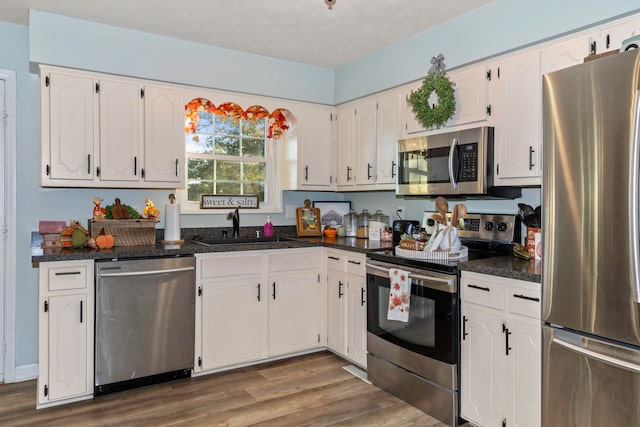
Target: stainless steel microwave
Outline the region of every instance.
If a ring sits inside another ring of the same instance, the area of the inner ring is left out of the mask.
[[[396,194],[403,197],[418,196],[455,196],[475,198],[489,197],[504,198],[521,198],[521,189],[514,187],[494,187],[493,182],[493,143],[494,127],[481,127],[465,130],[401,140],[398,145],[398,171],[396,185]]]

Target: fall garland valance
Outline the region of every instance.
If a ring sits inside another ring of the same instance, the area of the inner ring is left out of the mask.
[[[218,115],[224,120],[230,117],[237,122],[241,119],[252,121],[268,118],[268,132],[267,137],[276,139],[280,138],[289,127],[286,123],[285,109],[279,108],[270,113],[267,109],[258,105],[250,106],[245,110],[237,104],[229,102],[221,104],[216,107],[212,102],[204,98],[195,98],[185,105],[185,133],[196,133],[199,116],[199,112],[202,111]]]

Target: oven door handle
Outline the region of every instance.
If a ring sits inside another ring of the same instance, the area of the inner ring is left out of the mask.
[[[441,282],[439,283],[449,284],[449,279],[440,278],[436,277],[423,275],[415,273],[410,271],[409,274],[409,278],[412,278],[435,282]],[[366,263],[366,267],[385,272],[388,274],[390,269],[378,266],[374,264]]]

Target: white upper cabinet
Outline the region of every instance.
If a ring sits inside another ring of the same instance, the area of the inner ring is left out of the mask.
[[[53,181],[65,182],[73,186],[83,186],[91,184],[94,180],[96,156],[94,151],[97,143],[96,115],[98,110],[95,95],[95,79],[91,76],[62,71],[43,72],[41,76],[41,101],[40,105],[41,125],[41,181],[43,185]]]
[[[377,99],[376,124],[376,144],[377,148],[376,171],[377,176],[376,181],[378,189],[395,189],[397,170],[397,143],[401,136],[401,110],[404,97],[402,90],[394,90],[381,94]]]
[[[454,86],[456,109],[453,116],[442,127],[456,127],[463,126],[478,122],[484,122],[490,118],[489,92],[489,73],[484,65],[474,65],[446,73]],[[411,137],[418,133],[437,130],[440,128],[434,127],[426,130],[417,119],[411,105],[408,100],[411,93],[418,90],[422,85],[422,80],[403,87],[404,97],[401,129],[403,138]]]
[[[495,124],[495,169],[496,185],[508,185],[515,186],[540,185],[542,172],[541,95],[540,53],[536,49],[527,53],[508,56],[498,60],[492,68],[491,98],[493,119]]]
[[[180,102],[179,89],[166,86],[146,85],[141,81],[49,67],[41,67],[41,185],[54,187],[169,188],[179,188],[184,186],[184,105]]]
[[[136,83],[102,79],[99,82],[99,116],[100,164],[97,175],[100,180],[129,181],[139,181],[140,177],[141,146],[142,136],[142,119],[141,86]]]
[[[339,190],[379,190],[395,188],[396,168],[396,152],[397,142],[401,135],[401,105],[403,97],[403,92],[400,88],[378,94],[345,104],[338,107],[338,163],[337,182]]]
[[[336,181],[334,156],[335,152],[335,143],[334,130],[336,119],[335,107],[305,106],[296,111],[298,134],[297,159],[298,189],[319,190],[330,190],[335,187]]]
[[[574,38],[546,47],[541,51],[540,68],[541,74],[552,72],[575,65],[583,63],[584,58],[589,54],[588,44],[583,37]]]
[[[179,90],[174,88],[151,85],[144,86],[144,169],[141,177],[146,181],[168,186],[183,187],[185,171],[183,170],[185,150],[184,139],[184,104],[181,103]]]

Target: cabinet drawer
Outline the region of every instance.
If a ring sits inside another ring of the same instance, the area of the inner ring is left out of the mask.
[[[357,275],[364,277],[366,274],[366,257],[355,257],[351,256],[347,258],[346,267],[347,265],[347,273]]]
[[[93,283],[93,261],[87,262],[79,262],[75,261],[70,263],[66,262],[58,262],[52,263],[47,267],[48,285],[48,291],[54,291],[76,289],[85,289],[91,283]]]
[[[344,272],[346,268],[345,263],[347,258],[344,254],[333,251],[327,251],[327,269],[334,270]]]
[[[510,313],[523,315],[539,319],[541,318],[541,290],[539,289],[535,290],[522,287],[511,286],[507,288],[507,300],[508,310]]]
[[[253,255],[228,256],[224,256],[208,258],[204,258],[200,261],[199,276],[202,279],[251,274],[261,274],[262,270],[262,256],[257,254]]]
[[[494,283],[474,278],[466,278],[462,280],[461,294],[462,298],[465,302],[476,304],[501,310],[505,308],[504,299],[504,286]]]
[[[313,269],[319,268],[321,263],[321,257],[319,256],[319,252],[314,250],[315,251],[304,251],[269,254],[268,262],[269,270],[270,272],[279,271]]]

